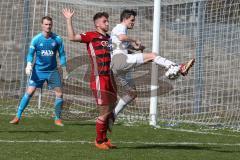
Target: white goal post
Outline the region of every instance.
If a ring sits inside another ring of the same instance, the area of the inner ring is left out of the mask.
[[[158,67],[157,65],[153,63],[152,65],[151,82],[151,89],[150,106],[149,117],[150,119],[149,124],[152,126],[156,127],[157,125],[157,101],[158,79]],[[154,5],[153,24],[153,33],[154,37],[153,35],[152,45],[152,52],[154,52],[158,54],[159,56],[160,46],[160,33],[161,7],[161,0],[154,0]]]

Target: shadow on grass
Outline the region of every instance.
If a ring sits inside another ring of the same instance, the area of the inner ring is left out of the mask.
[[[4,130],[6,131],[0,131],[0,132],[5,133],[44,133],[48,134],[49,133],[64,132],[65,131],[61,131],[47,130],[14,130],[8,131]]]
[[[94,126],[97,124],[93,123],[65,123],[66,126]]]
[[[94,126],[97,124],[95,122],[87,123],[81,123],[83,122],[75,123],[68,123],[70,122],[64,124],[67,126]],[[122,124],[114,124],[114,126],[119,126]]]
[[[226,153],[231,153],[240,152],[240,150],[227,150],[225,149],[221,146],[210,146],[208,147],[204,146],[200,147],[202,146],[188,145],[161,145],[155,144],[153,145],[146,145],[130,147],[121,147],[121,148],[138,149],[145,149],[143,150],[150,149],[160,149],[165,150],[163,149],[178,150],[195,150],[210,151]]]

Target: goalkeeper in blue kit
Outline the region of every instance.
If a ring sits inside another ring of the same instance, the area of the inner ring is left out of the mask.
[[[43,17],[41,22],[42,32],[36,35],[32,40],[29,49],[27,57],[27,65],[25,69],[26,74],[29,76],[27,89],[19,104],[16,116],[10,123],[13,124],[18,124],[21,118],[22,114],[24,110],[27,106],[32,96],[37,88],[41,88],[46,80],[49,89],[54,89],[56,97],[54,107],[55,105],[55,124],[59,126],[63,126],[61,119],[61,113],[63,102],[62,84],[60,75],[57,68],[57,51],[59,55],[60,62],[63,72],[63,79],[67,78],[66,63],[66,59],[63,42],[62,38],[55,33],[51,32],[52,26],[52,18],[48,16]],[[33,65],[34,55],[35,57],[35,62]]]

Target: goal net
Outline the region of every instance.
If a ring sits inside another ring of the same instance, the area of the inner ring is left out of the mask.
[[[239,31],[240,3],[236,0],[161,0],[161,5],[160,48],[160,55],[177,63],[181,63],[193,57],[197,60],[194,67],[186,77],[181,77],[173,82],[164,77],[165,70],[159,66],[158,94],[158,120],[170,123],[187,122],[238,128],[239,124],[239,118],[240,90],[239,86],[240,76],[239,49],[240,35]],[[76,11],[72,22],[77,33],[94,30],[92,18],[97,11],[107,11],[110,16],[110,31],[120,20],[120,14],[123,9],[134,9],[137,13],[135,28],[128,32],[131,36],[142,41],[146,47],[146,51],[151,51],[152,46],[153,0],[134,0],[130,1],[124,0],[106,0],[102,1],[90,0],[10,0],[0,2],[1,29],[0,38],[0,109],[2,114],[15,114],[17,106],[26,86],[26,76],[24,72],[26,54],[31,38],[41,31],[40,24],[40,18],[46,14],[53,18],[53,31],[63,37],[70,74],[70,80],[64,80],[64,98],[63,119],[94,119],[97,115],[96,104],[89,87],[90,65],[88,55],[84,44],[70,42],[67,38],[66,23],[61,11],[66,7]],[[133,71],[133,77],[136,83],[138,96],[136,100],[128,106],[120,116],[123,120],[145,122],[149,117],[150,92],[151,80],[151,63],[138,68]],[[55,95],[44,86],[43,91],[37,90],[24,114],[29,115],[52,116]],[[121,94],[121,87],[118,92]]]

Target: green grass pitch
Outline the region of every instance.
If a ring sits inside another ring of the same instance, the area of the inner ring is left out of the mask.
[[[6,115],[0,115],[0,160],[16,160],[14,159],[34,160],[38,159],[43,160],[98,160],[102,159],[107,160],[181,160],[238,160],[240,156],[240,135],[236,132],[221,131],[207,132],[191,132],[181,131],[177,129],[154,129],[147,125],[143,125],[127,126],[120,124],[115,125],[113,132],[110,136],[114,144],[116,144],[119,148],[106,151],[102,151],[95,148],[93,143],[95,135],[95,126],[94,122],[84,121],[65,121],[65,126],[61,127],[55,126],[51,118],[48,119],[39,117],[23,117],[22,121],[17,125],[12,125],[8,123],[12,116]]]

